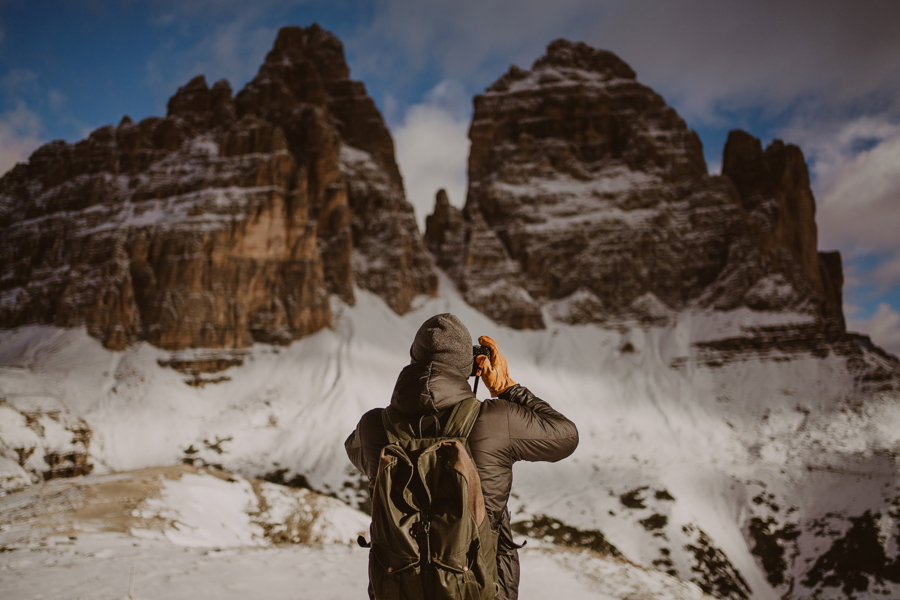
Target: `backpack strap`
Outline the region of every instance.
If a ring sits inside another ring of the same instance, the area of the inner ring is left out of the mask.
[[[481,404],[477,398],[470,398],[458,403],[452,408],[448,420],[439,437],[446,437],[467,438],[480,412]],[[392,406],[389,406],[382,411],[382,422],[390,444],[395,444],[405,440],[420,438],[412,422]]]
[[[414,439],[417,437],[412,425],[406,417],[392,406],[389,406],[382,411],[382,421],[388,440],[390,444],[396,444],[405,440]]]
[[[481,405],[480,401],[476,398],[469,398],[455,405],[444,428],[443,436],[446,437],[468,438],[476,420],[480,413]]]

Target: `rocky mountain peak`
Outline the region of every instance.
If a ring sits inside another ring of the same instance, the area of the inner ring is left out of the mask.
[[[465,236],[467,229],[466,223],[459,209],[451,205],[445,189],[439,189],[436,195],[434,212],[426,218],[426,232],[424,240],[429,251],[435,256],[438,266],[448,270],[456,266],[456,260],[449,260],[449,256],[456,256],[458,252],[464,252],[467,246]]]
[[[353,304],[355,285],[379,294],[396,312],[408,311],[415,296],[435,293],[437,284],[430,257],[417,230],[411,205],[406,201],[390,135],[379,111],[361,83],[351,80],[339,39],[315,25],[283,28],[258,73],[234,98],[227,80],[209,86],[203,74],[193,78],[170,98],[166,118],[151,117],[136,123],[124,117],[118,127],[103,127],[73,146],[59,140],[37,150],[26,164],[0,178],[0,259],[5,269],[0,285],[0,328],[35,323],[85,327],[110,348],[122,348],[139,339],[173,351],[189,347],[240,348],[255,342],[286,343],[329,325],[331,293]]]
[[[635,80],[633,71],[612,53],[593,49],[584,44],[558,40],[548,46],[547,54],[536,61],[529,72],[514,66],[483,93],[475,97],[469,164],[470,179],[479,180],[501,169],[504,177],[522,176],[539,172],[564,174],[584,181],[594,177],[598,171],[614,162],[634,171],[673,181],[706,177],[707,169],[699,138],[658,94]],[[512,162],[513,166],[504,169],[502,165]]]
[[[751,209],[758,205],[761,199],[774,193],[780,187],[787,187],[791,189],[809,189],[809,180],[808,169],[801,149],[793,144],[787,144],[776,138],[764,151],[760,140],[741,130],[733,130],[729,134],[723,153],[723,174],[727,175],[736,185],[747,208]]]
[[[533,63],[532,70],[538,70],[550,67],[577,69],[602,75],[609,79],[636,79],[636,74],[630,66],[619,57],[610,51],[594,48],[582,42],[574,42],[564,39],[557,39],[547,46],[545,55],[539,58]]]
[[[206,112],[209,108],[209,88],[204,75],[198,75],[192,79],[186,84],[178,89],[176,93],[170,98],[167,104],[167,116],[177,116],[187,114],[194,112]]]
[[[280,28],[272,49],[266,56],[265,64],[295,64],[307,61],[312,61],[321,75],[328,80],[339,80],[349,78],[349,68],[346,62],[342,43],[337,37],[314,23],[308,27],[289,26]]]
[[[167,103],[167,117],[176,117],[195,126],[205,129],[224,124],[235,118],[235,108],[232,89],[230,83],[223,79],[216,82],[213,87],[209,89],[204,75],[198,75],[177,90]]]
[[[528,72],[514,67],[474,100],[467,201],[459,216],[439,200],[426,232],[426,242],[472,303],[512,327],[543,327],[545,313],[566,322],[668,322],[676,312],[693,307],[728,310],[741,306],[770,311],[798,311],[816,318],[822,327],[842,331],[839,256],[821,256],[817,248],[814,203],[802,151],[776,140],[764,152],[759,141],[744,132],[732,131],[725,149],[723,176],[708,176],[699,138],[658,94],[635,80],[634,72],[613,53],[558,39]]]

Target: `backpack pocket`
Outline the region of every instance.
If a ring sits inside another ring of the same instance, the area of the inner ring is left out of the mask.
[[[381,552],[374,544],[369,555],[369,578],[371,587],[375,600],[419,600],[425,597],[422,590],[422,584],[420,576],[420,570],[417,565],[409,565],[405,568],[395,572],[392,567],[385,567],[383,562],[390,562],[390,559],[384,560],[385,553],[383,548]]]
[[[389,573],[397,573],[419,562],[419,548],[415,536],[414,529],[420,518],[419,508],[409,488],[414,475],[414,470],[411,462],[403,450],[394,446],[387,446],[382,450],[380,463],[373,492],[371,534],[372,546],[370,555]]]

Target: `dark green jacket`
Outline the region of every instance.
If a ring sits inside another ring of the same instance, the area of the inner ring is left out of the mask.
[[[500,549],[498,553],[498,568],[502,588],[497,600],[514,600],[517,596],[519,573],[517,552],[510,532],[507,505],[512,484],[512,464],[517,461],[557,461],[571,455],[579,442],[576,425],[521,385],[514,385],[495,399],[485,400],[468,440],[472,457],[478,468],[486,506],[492,515],[492,523],[500,532]],[[446,418],[449,408],[461,401],[474,396],[467,378],[454,366],[438,362],[409,364],[399,375],[390,404],[409,417],[417,428],[420,423],[425,433],[435,425],[429,415]],[[353,465],[369,477],[371,487],[375,475],[381,450],[388,442],[382,422],[382,408],[366,412],[344,446]]]

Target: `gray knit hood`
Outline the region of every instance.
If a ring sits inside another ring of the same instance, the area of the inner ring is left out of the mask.
[[[473,358],[472,338],[468,330],[456,316],[449,313],[442,313],[434,316],[425,321],[420,327],[413,341],[409,352],[413,363],[423,363],[435,361],[451,365],[458,368],[464,378],[468,378],[472,370]]]

